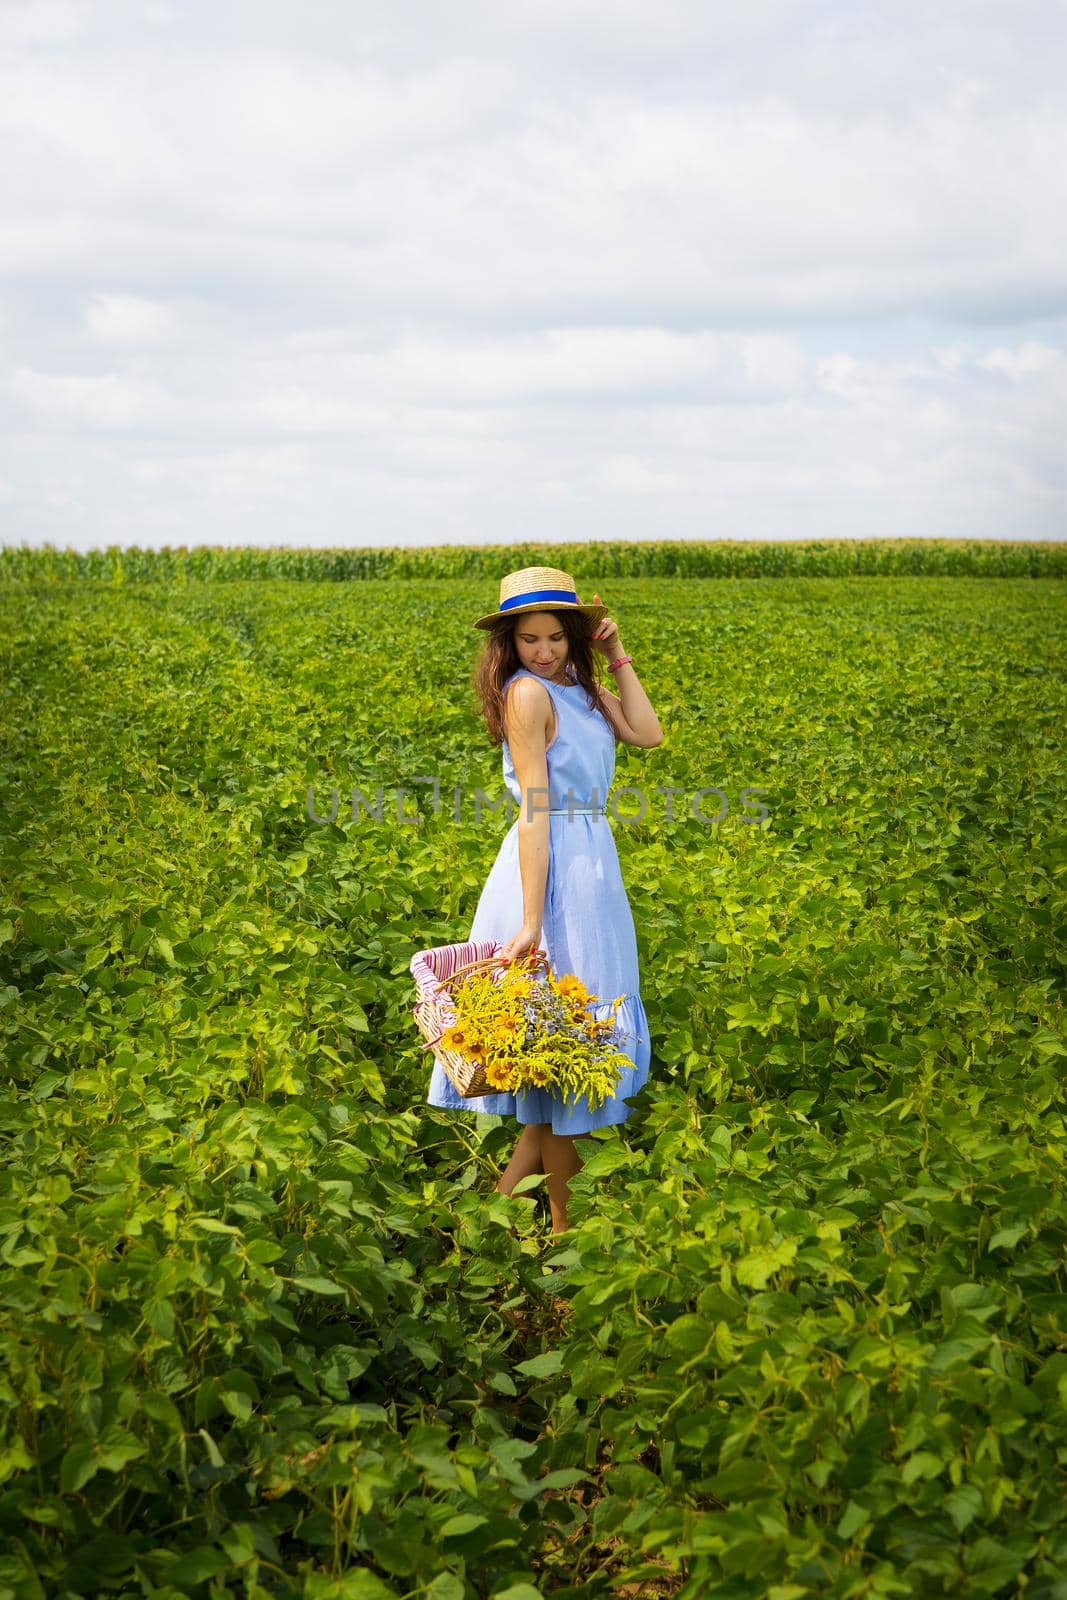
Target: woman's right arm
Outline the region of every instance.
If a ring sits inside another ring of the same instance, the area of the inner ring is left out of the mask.
[[[550,840],[548,814],[549,788],[546,751],[549,725],[548,691],[531,678],[519,678],[511,685],[504,705],[505,732],[522,799],[518,823],[518,842],[523,904],[521,929],[502,948],[500,954],[513,960],[538,947],[541,935],[549,861]]]

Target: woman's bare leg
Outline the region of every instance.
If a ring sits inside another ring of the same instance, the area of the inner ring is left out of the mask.
[[[550,1124],[525,1124],[510,1160],[497,1185],[497,1192],[507,1195],[511,1194],[515,1186],[523,1177],[544,1172],[541,1154],[541,1134],[544,1128],[550,1129]]]
[[[567,1208],[569,1179],[583,1166],[574,1141],[576,1136],[556,1135],[551,1132],[551,1125],[537,1125],[540,1131],[541,1170],[547,1174],[553,1232],[559,1233],[568,1228]]]

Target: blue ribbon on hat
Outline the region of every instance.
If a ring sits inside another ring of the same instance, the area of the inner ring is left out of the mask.
[[[543,589],[524,592],[501,603],[500,608],[502,612],[537,601],[563,601],[578,604],[576,591],[569,591],[562,589]]]

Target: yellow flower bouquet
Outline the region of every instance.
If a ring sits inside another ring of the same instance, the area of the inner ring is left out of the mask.
[[[461,1095],[519,1092],[542,1087],[573,1103],[584,1095],[594,1110],[616,1091],[621,1072],[634,1064],[618,1047],[620,1037],[615,1013],[625,996],[613,999],[611,1016],[597,1018],[590,1013],[599,1000],[575,974],[553,975],[543,951],[533,951],[499,971],[500,961],[496,955],[466,964],[474,969],[457,982],[461,967],[434,987],[450,987],[449,1003],[426,1016],[416,1007],[416,1018]],[[455,1064],[466,1068],[458,1082]],[[424,996],[424,1013],[430,1003]]]

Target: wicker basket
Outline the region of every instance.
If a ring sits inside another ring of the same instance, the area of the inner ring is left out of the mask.
[[[455,1017],[456,1009],[449,992],[453,983],[475,970],[498,967],[494,982],[501,977],[508,964],[501,960],[498,953],[503,947],[498,941],[468,941],[420,951],[410,961],[410,970],[415,981],[418,997],[413,1009],[414,1020],[426,1042],[423,1049],[431,1049],[459,1095],[469,1097],[505,1092],[493,1088],[488,1082],[484,1065],[454,1051],[438,1048],[440,1039]],[[538,953],[547,967],[545,952]]]

